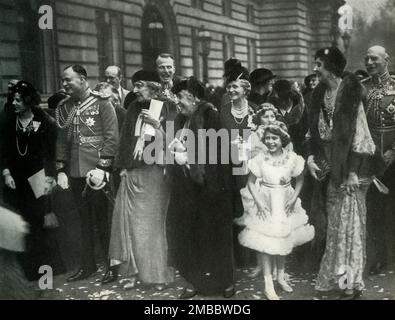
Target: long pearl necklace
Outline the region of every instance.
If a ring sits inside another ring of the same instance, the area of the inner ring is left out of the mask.
[[[26,129],[32,121],[33,117],[23,120],[18,116],[17,115],[16,122],[16,131],[21,130],[25,133]],[[28,142],[26,145],[24,152],[21,152],[19,144],[18,134],[16,132],[16,144],[17,150],[20,156],[22,157],[26,156],[28,149]],[[28,131],[28,136],[30,136],[30,131]]]

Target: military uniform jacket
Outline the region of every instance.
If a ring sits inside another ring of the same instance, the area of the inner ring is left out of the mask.
[[[119,142],[119,135],[118,124],[115,110],[109,101],[107,97],[89,89],[89,95],[82,101],[77,102],[67,98],[59,103],[56,113],[56,118],[59,129],[57,148],[57,153],[58,169],[66,168],[70,176],[75,178],[80,177],[85,177],[88,171],[97,168],[110,171],[112,164]]]
[[[367,90],[367,108],[366,113],[368,123],[373,139],[382,156],[389,149],[395,149],[395,80],[389,74],[385,74],[379,79],[378,83],[374,83],[371,78],[366,79],[363,83]]]

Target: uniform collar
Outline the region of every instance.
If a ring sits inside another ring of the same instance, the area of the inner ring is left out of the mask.
[[[385,84],[387,83],[392,79],[390,74],[389,73],[387,69],[384,73],[376,78],[377,77],[372,77],[372,81],[374,85],[378,86],[379,85]]]

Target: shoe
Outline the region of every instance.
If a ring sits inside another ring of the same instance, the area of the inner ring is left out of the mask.
[[[257,268],[254,268],[252,272],[247,275],[248,278],[255,278],[259,276],[262,271],[263,270],[259,267],[255,267]]]
[[[353,300],[357,299],[362,296],[362,292],[363,291],[354,289],[354,290],[349,291],[347,290],[343,291],[342,295],[337,299],[341,300]]]
[[[265,288],[264,293],[268,300],[280,300],[280,299],[274,290],[266,289]]]
[[[182,293],[179,297],[179,299],[189,299],[197,295],[197,291],[193,288],[184,288],[183,292]]]
[[[368,272],[372,275],[376,275],[380,273],[380,271],[381,273],[384,267],[384,264],[380,262],[378,262],[370,268],[370,272]]]
[[[118,276],[118,271],[111,268],[105,273],[105,274],[102,279],[101,282],[102,285],[108,284],[113,282],[117,280]]]
[[[85,279],[89,277],[96,272],[96,270],[92,271],[88,271],[84,269],[81,268],[73,275],[66,279],[67,282],[72,282],[81,280]]]
[[[292,293],[293,291],[292,287],[285,281],[278,281],[278,283],[282,290],[289,293]]]
[[[123,287],[124,290],[130,290],[136,287],[137,283],[137,279],[135,278],[133,278],[129,280]]]
[[[161,292],[165,290],[167,285],[165,284],[156,284],[155,286],[154,284],[154,289],[157,291]]]
[[[225,289],[223,293],[223,297],[227,299],[228,299],[234,296],[235,294],[235,289],[234,285],[231,285],[231,286]]]

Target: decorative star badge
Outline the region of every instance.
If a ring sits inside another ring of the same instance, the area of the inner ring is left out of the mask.
[[[92,117],[88,117],[90,118],[87,118],[86,123],[87,126],[90,127],[91,127],[95,125],[95,121]]]

